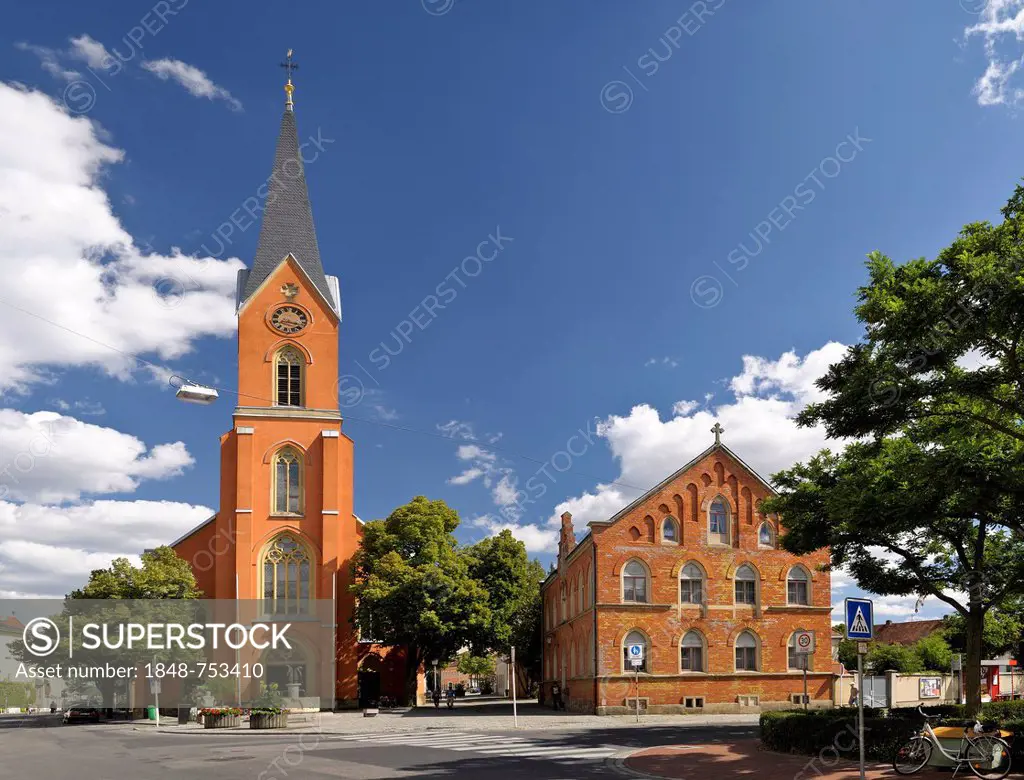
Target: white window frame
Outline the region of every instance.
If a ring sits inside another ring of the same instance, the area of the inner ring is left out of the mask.
[[[679,582],[679,586],[677,590],[677,596],[680,604],[689,605],[703,605],[706,601],[706,582],[707,578],[706,573],[701,565],[695,561],[689,561],[680,569]],[[699,582],[698,588],[700,596],[699,601],[683,601],[682,596],[682,582]],[[686,569],[690,566],[694,566],[700,573],[699,579],[684,576]]]

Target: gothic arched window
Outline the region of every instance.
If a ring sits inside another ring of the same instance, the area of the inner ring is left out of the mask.
[[[769,522],[764,522],[759,526],[758,537],[758,545],[761,547],[771,548],[775,546],[774,539],[774,532]]]
[[[276,453],[272,461],[272,500],[273,514],[280,514],[301,515],[303,511],[303,493],[302,462],[300,454],[291,447],[285,447]]]
[[[736,671],[758,671],[759,663],[759,643],[757,638],[751,631],[743,631],[737,638],[735,642],[735,667]]]
[[[690,562],[683,567],[680,574],[680,602],[687,604],[702,604],[704,600],[703,593],[704,572],[696,563]]]
[[[705,662],[704,641],[702,635],[697,630],[691,630],[685,634],[680,644],[681,650],[681,672],[705,672]]]
[[[709,511],[709,533],[708,538],[710,543],[730,545],[729,513],[725,501],[719,497],[712,502]]]
[[[275,356],[275,404],[279,406],[291,406],[300,407],[304,405],[304,389],[303,374],[305,362],[303,355],[294,347],[286,346],[279,350]]]
[[[623,569],[622,581],[623,585],[622,598],[624,602],[648,603],[648,580],[646,567],[637,560],[631,560]]]
[[[271,615],[306,614],[310,611],[310,602],[313,597],[312,588],[312,574],[313,562],[307,547],[290,534],[284,534],[277,537],[264,551],[261,564],[263,585],[264,613]]]

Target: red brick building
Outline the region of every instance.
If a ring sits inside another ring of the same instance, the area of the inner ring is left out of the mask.
[[[802,659],[794,650],[794,631],[814,631],[817,651],[808,656],[808,693],[812,707],[831,703],[830,575],[818,569],[829,562],[827,549],[800,558],[778,548],[779,518],[762,515],[757,508],[773,488],[720,441],[721,427],[715,425],[715,444],[607,521],[589,523],[590,532],[577,544],[570,513],[563,514],[557,568],[543,581],[543,697],[550,702],[553,683],[559,682],[569,710],[602,714],[626,713],[635,707],[637,677],[625,656],[628,644],[642,643],[646,655],[639,674],[639,703],[651,712],[728,711],[792,707],[803,691]]]

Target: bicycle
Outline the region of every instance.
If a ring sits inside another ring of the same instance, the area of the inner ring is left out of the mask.
[[[999,737],[983,733],[982,724],[977,721],[966,724],[957,753],[953,754],[944,749],[929,722],[939,716],[927,716],[920,705],[917,712],[924,718],[924,726],[920,733],[911,738],[896,750],[892,762],[894,770],[901,775],[913,774],[928,764],[934,749],[938,749],[943,756],[955,764],[953,778],[965,763],[976,776],[985,780],[1001,780],[1009,773],[1011,761],[1009,745]]]

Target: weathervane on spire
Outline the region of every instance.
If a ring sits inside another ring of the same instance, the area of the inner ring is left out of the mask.
[[[292,96],[294,89],[291,78],[293,71],[298,69],[298,64],[294,63],[292,59],[293,53],[293,49],[288,49],[285,62],[279,65],[286,70],[288,80],[285,86],[286,98],[286,110],[292,111],[294,107]]]
[[[720,436],[725,430],[717,420],[711,431],[715,436],[715,445],[721,445]]]

